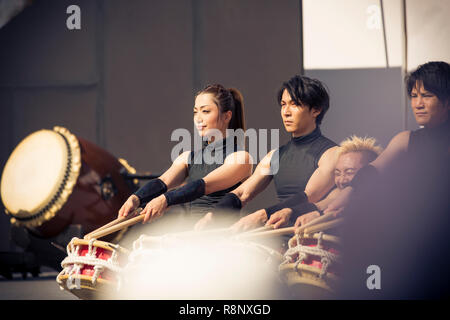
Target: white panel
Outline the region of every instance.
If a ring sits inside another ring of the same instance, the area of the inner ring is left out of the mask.
[[[303,0],[303,7],[304,63],[306,69],[332,69],[386,67],[386,62],[380,4],[380,0]],[[394,20],[400,21],[400,2],[396,0],[384,1],[385,20],[389,53],[389,66],[400,66],[401,60],[401,38],[400,27]]]
[[[450,62],[450,24],[449,20],[450,14],[450,1],[446,0],[408,0],[406,5],[407,13],[408,39],[408,70],[413,70],[419,65],[429,61],[437,61],[435,60]]]
[[[303,0],[303,9],[304,65],[305,69],[381,68],[386,67],[386,63],[380,5],[381,0]],[[414,69],[419,65],[434,60],[450,61],[450,23],[448,18],[450,14],[450,0],[406,0],[406,6],[408,71]],[[389,67],[399,67],[402,63],[402,33],[403,27],[401,6],[402,0],[383,0]]]

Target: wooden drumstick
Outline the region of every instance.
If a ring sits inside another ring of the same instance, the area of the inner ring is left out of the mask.
[[[264,226],[247,231],[241,233],[238,235],[243,235],[252,233],[259,232],[263,231],[272,230],[274,229],[274,225],[264,225]]]
[[[307,228],[317,224],[331,220],[335,218],[334,213],[327,213],[329,214],[324,214],[324,215],[317,218],[301,226],[296,229],[295,233],[301,233]]]
[[[241,239],[277,236],[292,234],[295,232],[300,233],[300,232],[309,233],[313,233],[319,231],[323,231],[334,227],[340,224],[343,220],[343,218],[332,220],[334,221],[324,222],[334,218],[334,213],[330,213],[325,215],[311,221],[303,226],[298,228],[292,227],[282,228],[269,231],[261,232],[240,234],[235,238]]]
[[[328,213],[313,220],[304,225],[297,228],[292,227],[277,229],[269,231],[261,232],[250,232],[256,230],[256,229],[238,235],[237,238],[246,238],[255,236],[256,237],[274,236],[281,235],[285,235],[293,233],[299,233],[303,232],[307,228],[311,227],[314,225],[330,220],[334,218],[334,213]],[[269,227],[273,227],[273,225],[269,226],[265,226],[259,229],[263,229]]]
[[[343,218],[339,218],[334,220],[322,223],[316,224],[314,226],[308,227],[305,230],[304,228],[304,233],[306,234],[310,234],[315,233],[319,231],[324,231],[338,226],[342,223],[344,219]]]
[[[237,239],[243,239],[256,238],[267,237],[284,235],[293,234],[295,231],[295,227],[286,227],[288,228],[283,228],[261,232],[249,233],[240,234],[235,237]]]
[[[126,216],[127,217],[122,216],[98,228],[92,231],[84,236],[84,239],[88,239],[93,238],[92,235],[99,232],[100,231],[110,227],[119,223],[126,220],[131,218],[142,211],[142,208],[138,208],[130,214]]]
[[[143,220],[144,220],[145,216],[146,215],[140,214],[139,215],[127,220],[112,226],[99,231],[100,232],[93,233],[89,235],[88,240],[94,238],[98,239],[105,236],[115,232],[133,225]]]

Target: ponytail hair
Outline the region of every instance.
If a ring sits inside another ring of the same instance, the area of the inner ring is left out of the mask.
[[[228,89],[233,97],[234,103],[234,111],[231,119],[229,124],[229,128],[232,129],[241,129],[245,131],[245,126],[244,105],[243,96],[239,90],[235,88],[230,88]]]
[[[220,113],[223,113],[229,111],[233,113],[228,126],[228,129],[243,129],[245,132],[244,105],[243,96],[239,90],[235,88],[226,89],[225,87],[219,84],[212,84],[214,85],[209,85],[197,93],[196,96],[208,93],[212,95],[215,102],[219,109]]]

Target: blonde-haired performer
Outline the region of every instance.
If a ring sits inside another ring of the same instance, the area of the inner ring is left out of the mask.
[[[272,207],[273,210],[278,210],[271,216],[265,225],[274,225],[274,229],[293,223],[297,227],[307,223],[322,215],[323,211],[352,180],[358,171],[360,169],[372,161],[376,159],[383,149],[377,145],[376,139],[371,137],[365,137],[363,138],[353,135],[342,142],[338,151],[338,158],[334,172],[334,179],[336,187],[323,199],[315,203],[306,202],[301,195],[295,196]]]
[[[361,152],[365,153],[369,157],[373,156],[377,157],[382,152],[383,148],[376,145],[377,142],[375,138],[370,137],[366,137],[362,138],[354,135],[341,142],[340,147],[338,151],[339,156],[347,153],[354,152]]]

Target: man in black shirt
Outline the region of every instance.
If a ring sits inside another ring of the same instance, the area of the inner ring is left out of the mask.
[[[275,150],[270,151],[260,162],[251,177],[226,196],[223,202],[218,204],[219,208],[233,207],[239,209],[244,206],[259,193],[266,188],[273,178],[279,201],[287,199],[302,191],[310,202],[317,202],[330,191],[334,184],[334,170],[337,158],[337,144],[322,135],[319,126],[329,107],[329,95],[320,81],[303,76],[295,76],[282,85],[278,93],[278,100],[282,119],[286,131],[292,134],[291,140],[286,144]],[[266,223],[270,215],[264,208],[244,217],[231,227],[236,231],[242,231],[258,227]],[[197,229],[206,225],[213,217],[213,213],[209,213],[197,223]]]
[[[450,267],[450,241],[448,232],[450,224],[450,204],[448,194],[450,187],[450,124],[449,120],[450,100],[450,65],[445,62],[428,62],[410,73],[406,80],[407,92],[411,99],[411,107],[417,123],[421,128],[417,130],[400,132],[390,142],[384,151],[368,165],[360,169],[350,185],[324,211],[345,216],[345,224],[342,229],[345,258],[342,286],[338,294],[339,298],[376,299],[423,299],[449,297],[450,291],[448,271]],[[378,274],[371,274],[367,270],[374,265],[378,267]],[[374,290],[376,279],[378,277],[378,286]]]

